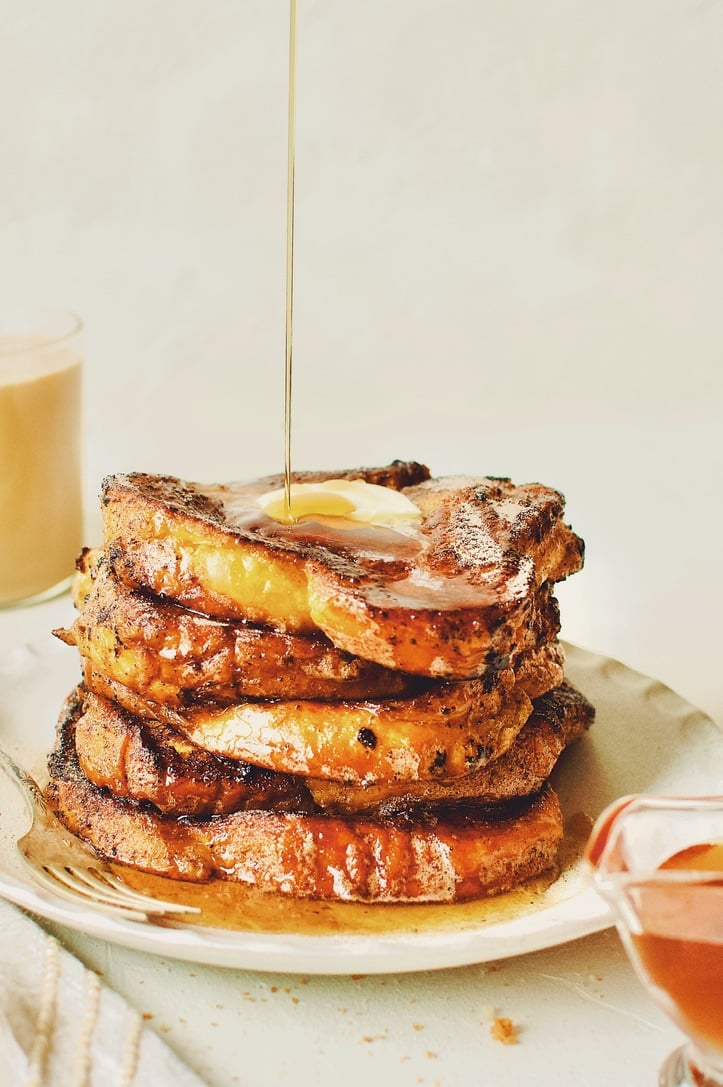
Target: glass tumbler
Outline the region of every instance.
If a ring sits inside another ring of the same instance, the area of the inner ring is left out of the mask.
[[[82,540],[81,397],[81,322],[74,315],[62,312],[40,311],[26,314],[0,315],[0,607],[15,606],[47,598],[68,586]]]
[[[612,907],[618,931],[637,974],[651,995],[690,1040],[669,1056],[659,1071],[659,1087],[723,1087],[723,796],[699,798],[664,798],[640,796],[622,799],[602,813],[593,830],[586,852],[597,889]]]

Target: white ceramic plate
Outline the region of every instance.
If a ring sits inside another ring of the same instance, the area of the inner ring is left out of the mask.
[[[331,909],[336,931],[303,932],[295,922],[295,904],[288,903],[289,919],[284,923],[285,900],[277,902],[274,925],[252,931],[193,925],[162,927],[152,923],[120,920],[38,889],[18,859],[15,842],[28,826],[24,804],[15,787],[0,774],[0,895],[45,918],[128,947],[210,965],[310,974],[381,973],[433,969],[493,960],[552,946],[607,927],[611,922],[606,908],[591,888],[577,850],[558,879],[544,892],[516,899],[509,909],[500,901],[469,907],[382,907],[393,911],[394,925],[380,928],[368,922],[380,907],[342,906]],[[566,752],[553,778],[567,818],[581,812],[593,818],[612,800],[627,793],[696,794],[719,792],[723,734],[714,723],[667,688],[608,658],[567,646],[567,675],[597,706],[597,718],[590,734]],[[0,737],[4,746],[37,777],[43,779],[45,754],[53,742],[54,727],[62,701],[78,679],[77,657],[50,638],[41,644],[21,647],[0,664]],[[324,912],[325,905],[312,904],[311,910]]]

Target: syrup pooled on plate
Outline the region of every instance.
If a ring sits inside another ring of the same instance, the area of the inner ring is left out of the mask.
[[[588,818],[579,813],[566,821],[564,838],[560,847],[557,867],[528,880],[509,892],[471,901],[452,903],[411,903],[377,904],[326,901],[262,892],[252,886],[217,879],[206,883],[190,883],[153,875],[122,865],[113,865],[114,871],[128,886],[141,893],[198,908],[200,914],[189,914],[184,923],[192,927],[225,929],[240,932],[326,937],[336,934],[388,937],[473,930],[504,924],[533,914],[577,894],[580,885],[582,853],[589,829]],[[167,922],[155,916],[152,921],[161,926]]]

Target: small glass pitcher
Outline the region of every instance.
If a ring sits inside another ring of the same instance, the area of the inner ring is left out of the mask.
[[[595,824],[587,849],[587,858],[592,867],[595,886],[612,907],[619,932],[635,970],[652,997],[688,1037],[690,1041],[671,1054],[660,1069],[659,1087],[723,1087],[723,797],[669,798],[638,796],[623,798],[605,810]]]

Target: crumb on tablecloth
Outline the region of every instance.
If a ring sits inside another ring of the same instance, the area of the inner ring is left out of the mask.
[[[518,1029],[512,1020],[508,1017],[500,1016],[496,1016],[493,1021],[490,1027],[490,1032],[493,1038],[503,1044],[508,1045],[517,1044],[519,1040],[518,1035]]]

